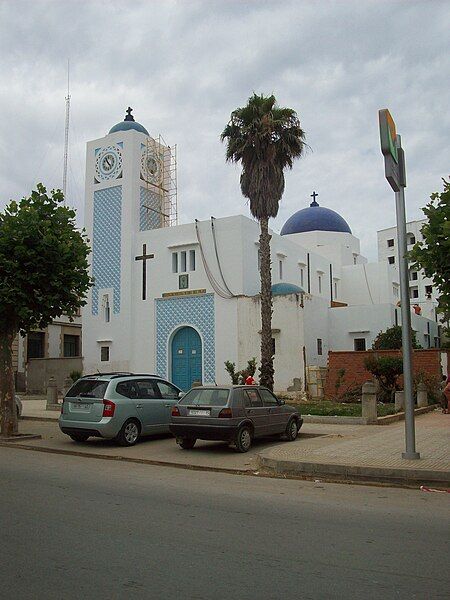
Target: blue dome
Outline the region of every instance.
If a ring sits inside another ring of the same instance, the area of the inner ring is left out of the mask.
[[[135,130],[144,134],[149,135],[149,133],[144,126],[134,120],[134,118],[131,114],[132,109],[129,107],[126,112],[127,113],[125,117],[124,121],[120,122],[115,125],[110,129],[109,134],[121,131]]]
[[[278,296],[292,294],[299,294],[305,292],[302,288],[294,284],[281,282],[283,283],[279,283],[271,285],[272,296]]]
[[[309,207],[300,210],[290,217],[284,225],[281,231],[281,235],[286,235],[305,232],[316,231],[330,231],[337,232],[352,233],[348,224],[339,214],[332,210],[321,206],[314,200]]]

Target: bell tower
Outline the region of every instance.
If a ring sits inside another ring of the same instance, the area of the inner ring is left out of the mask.
[[[127,356],[128,334],[126,322],[132,311],[131,293],[132,263],[136,251],[135,246],[136,235],[141,232],[177,224],[176,149],[166,145],[160,136],[153,138],[144,126],[134,120],[132,108],[128,107],[124,120],[114,125],[105,137],[88,142],[86,162],[85,225],[91,245],[91,274],[94,280],[83,315],[85,330],[83,335],[85,347],[105,344],[112,345],[114,339],[119,340],[123,348],[122,356]],[[126,360],[121,360],[119,364],[114,364],[114,370],[127,370]],[[103,352],[105,356],[114,356],[115,352]],[[112,359],[109,368],[113,365]]]

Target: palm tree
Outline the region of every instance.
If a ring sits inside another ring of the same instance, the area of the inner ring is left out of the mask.
[[[230,120],[221,135],[221,141],[227,141],[226,160],[243,164],[240,182],[242,194],[249,199],[251,214],[260,222],[260,267],[261,289],[261,320],[262,326],[260,380],[261,384],[273,389],[274,376],[272,346],[272,311],[270,237],[268,227],[269,218],[276,217],[285,186],[284,169],[293,167],[293,159],[301,157],[305,149],[305,135],[295,110],[278,107],[275,97],[253,94],[245,107],[238,108],[231,113]]]

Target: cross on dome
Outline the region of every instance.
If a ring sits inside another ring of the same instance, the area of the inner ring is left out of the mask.
[[[313,201],[310,205],[311,207],[315,206],[319,206],[318,201],[317,203],[316,198],[318,195],[319,194],[314,191],[313,192],[311,195],[312,199],[313,197]]]
[[[124,119],[124,121],[135,121],[134,116],[131,114],[133,110],[131,107],[128,107],[126,111],[126,115]]]

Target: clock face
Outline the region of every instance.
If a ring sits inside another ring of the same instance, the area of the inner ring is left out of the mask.
[[[122,155],[119,146],[110,146],[98,152],[95,163],[95,177],[97,181],[105,181],[117,178],[122,174]]]
[[[162,165],[161,161],[157,155],[150,151],[144,150],[141,157],[141,175],[143,179],[147,181],[156,185],[160,184],[162,179]]]

